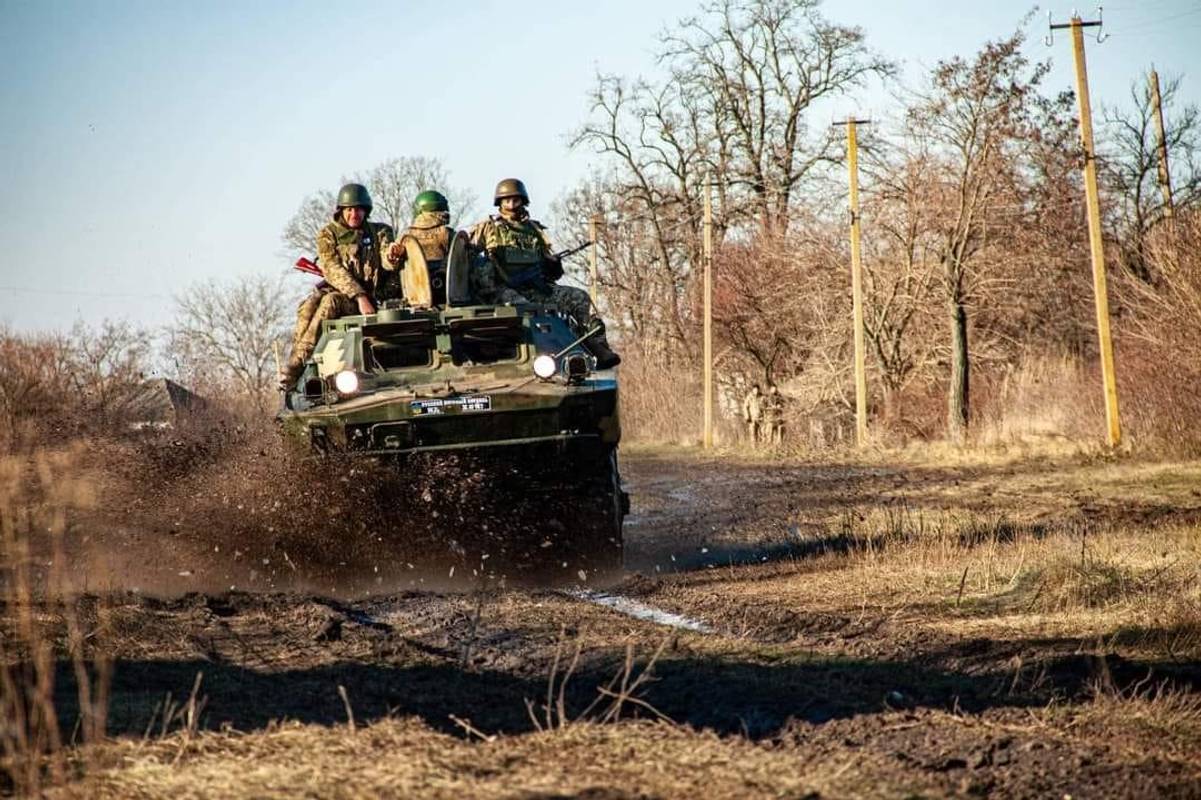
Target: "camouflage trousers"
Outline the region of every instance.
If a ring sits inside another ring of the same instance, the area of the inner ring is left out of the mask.
[[[520,291],[502,285],[487,301],[498,304],[532,303],[549,305],[575,318],[579,326],[585,326],[592,317],[590,296],[582,289],[552,284],[547,292],[538,291],[531,286]]]
[[[337,291],[316,289],[301,302],[297,310],[297,319],[292,341],[292,350],[288,362],[293,367],[301,365],[312,353],[320,336],[323,321],[358,313],[357,305],[352,299]]]
[[[575,319],[578,333],[582,335],[600,319],[593,312],[590,295],[583,289],[555,284],[551,284],[548,291],[543,292],[533,287],[529,287],[519,291],[503,285],[489,293],[483,293],[483,299],[487,302],[502,304],[532,303],[549,305],[570,316]],[[602,325],[602,330],[591,339],[608,350],[609,346],[606,333]]]

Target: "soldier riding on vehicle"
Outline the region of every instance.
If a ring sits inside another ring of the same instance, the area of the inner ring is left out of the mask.
[[[323,274],[329,283],[304,305],[278,417],[284,436],[301,451],[320,458],[336,453],[438,474],[441,458],[462,459],[498,478],[493,484],[512,514],[500,541],[490,533],[472,546],[474,555],[530,575],[547,570],[562,576],[589,576],[621,567],[623,521],[629,501],[621,486],[616,452],[621,435],[615,353],[581,335],[596,330],[586,292],[553,285],[562,272],[541,228],[524,214],[526,194],[518,181],[500,186],[502,214],[476,227],[478,246],[449,226],[449,205],[444,196],[428,190],[414,198],[415,221],[394,244],[391,229],[365,222],[371,203],[362,186],[344,187],[335,221],[320,233],[320,265],[301,259],[296,267],[309,274]]]
[[[299,305],[291,353],[280,374],[281,389],[290,386],[301,373],[321,334],[323,321],[353,314],[370,314],[375,312],[375,304],[398,293],[392,265],[384,263],[380,254],[389,249],[395,234],[389,224],[368,222],[373,205],[366,187],[351,182],[341,187],[332,221],[323,227],[317,237],[318,261],[325,280]]]
[[[618,365],[622,359],[608,346],[603,321],[593,315],[589,293],[575,287],[561,286],[555,282],[564,275],[561,260],[555,256],[544,225],[530,218],[528,211],[529,195],[522,181],[510,177],[499,182],[494,193],[494,204],[500,212],[473,226],[469,233],[474,247],[486,254],[488,261],[478,278],[478,291],[482,302],[499,304],[540,303],[551,305],[574,318],[580,332],[600,328],[585,344],[597,360],[597,369],[607,369]]]
[[[389,248],[385,254],[386,263],[397,269],[403,269],[407,260],[405,238],[410,237],[418,244],[430,274],[430,280],[435,305],[442,305],[445,301],[446,277],[446,260],[456,231],[449,224],[450,215],[449,202],[443,194],[434,190],[425,190],[417,195],[413,204],[414,218],[411,224]]]

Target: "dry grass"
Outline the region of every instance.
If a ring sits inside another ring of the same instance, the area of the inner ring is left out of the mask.
[[[891,623],[876,636],[854,639],[852,646],[892,652],[898,636],[918,647],[940,647],[964,636],[1003,641],[1100,642],[1099,648],[1164,661],[1186,661],[1201,656],[1201,537],[1198,465],[1189,463],[1015,461],[1007,454],[994,454],[952,467],[882,470],[878,483],[897,487],[887,492],[864,485],[870,466],[847,470],[846,500],[871,495],[872,505],[833,504],[825,490],[804,489],[806,472],[821,480],[831,467],[796,468],[797,478],[778,487],[796,506],[788,534],[763,539],[752,516],[742,534],[779,551],[771,568],[749,567],[678,576],[655,591],[656,601],[710,623],[735,612],[732,597],[750,616],[733,628],[750,636],[794,636],[837,652],[847,645],[838,638],[807,637],[798,618],[885,619]],[[929,481],[892,480],[931,469]],[[735,552],[733,531],[720,544]]]
[[[1116,619],[1129,629],[1172,630],[1172,650],[1179,655],[1184,647],[1198,654],[1201,634],[1201,526],[1169,525],[1149,529],[1131,526],[1094,526],[1084,522],[1053,524],[1017,521],[1002,514],[945,513],[934,517],[885,507],[857,517],[849,514],[833,537],[851,542],[850,554],[831,557],[843,563],[835,572],[838,581],[853,595],[891,598],[888,605],[898,610],[910,606],[928,611],[933,601],[957,617],[1000,619],[1013,616],[1012,625],[1044,624],[1063,632],[1077,627],[1080,634],[1092,632],[1099,621],[1109,625]],[[1147,635],[1139,642],[1145,647],[1159,637]]]
[[[837,784],[836,765],[814,765],[798,770],[795,755],[741,740],[649,722],[609,725],[582,724],[523,736],[507,736],[476,744],[433,731],[417,719],[389,719],[354,731],[286,723],[260,736],[208,733],[195,739],[177,762],[178,742],[116,743],[106,754],[114,766],[58,796],[101,798],[160,797],[186,798],[251,796],[259,798],[388,796],[446,798],[629,796],[621,787],[637,787],[637,796],[725,798],[799,796]]]
[[[977,736],[959,718],[887,717],[868,702],[852,716],[809,725],[803,747],[646,721],[658,708],[675,721],[711,704],[738,711],[752,728],[763,697],[785,698],[800,715],[804,699],[860,677],[883,686],[916,662],[923,670],[904,693],[931,686],[931,708],[950,708],[952,694],[939,681],[972,682],[971,669],[1001,672],[1002,692],[1030,692],[1055,682],[1029,663],[1006,666],[1013,652],[1067,658],[1079,652],[1192,667],[1201,655],[1201,531],[1182,511],[1195,500],[1197,465],[1096,462],[1064,467],[1020,466],[990,454],[988,470],[948,469],[906,484],[904,501],[881,492],[902,469],[814,467],[808,480],[876,481],[871,504],[847,506],[856,489],[840,489],[819,528],[798,503],[784,521],[805,523],[805,544],[824,543],[827,550],[756,567],[701,570],[649,584],[648,601],[711,623],[718,635],[685,634],[663,651],[662,631],[565,598],[518,595],[498,599],[483,621],[467,599],[457,601],[473,645],[495,661],[473,666],[472,645],[447,646],[448,658],[477,677],[534,666],[528,724],[484,724],[471,696],[449,690],[443,706],[465,738],[436,731],[440,719],[375,718],[353,683],[330,679],[346,708],[321,724],[270,724],[266,730],[204,731],[205,692],[221,700],[221,661],[247,646],[265,652],[254,668],[283,674],[305,663],[386,662],[390,670],[415,654],[404,642],[422,637],[430,616],[397,623],[397,638],[346,642],[344,650],[304,629],[292,645],[276,641],[285,600],[213,622],[230,638],[229,649],[194,683],[188,699],[161,698],[148,735],[115,741],[79,733],[80,748],[40,745],[6,766],[26,766],[18,786],[78,797],[179,796],[499,796],[567,794],[679,796],[859,796],[873,792],[952,794],[960,787],[935,769],[900,765],[895,753],[957,747],[955,761]],[[1196,694],[1181,686],[1114,681],[1086,695],[1078,687],[1037,717],[1044,742],[1113,740],[1128,748],[1140,738],[1158,739],[1148,750],[1192,770],[1187,741],[1196,731]],[[71,452],[5,466],[24,498],[36,492],[46,510],[91,502],[89,483],[73,477]],[[101,627],[103,613],[55,608],[41,620],[40,648],[61,664]],[[163,615],[160,634],[185,649],[168,653],[138,623],[147,610],[132,606],[113,616],[140,660],[191,659],[194,638],[175,628],[184,618]],[[869,752],[844,742],[879,724],[879,746]],[[740,507],[756,504],[768,495],[746,486],[732,490]],[[898,731],[934,735],[932,743],[894,744]],[[972,640],[989,644],[984,654],[963,656],[954,648]],[[80,660],[97,692],[97,651]],[[503,660],[494,648],[515,636],[521,640]],[[1139,516],[1146,509],[1175,509],[1164,518]],[[1147,756],[1130,751],[1122,770]],[[511,699],[515,717],[523,716],[520,696]],[[1008,794],[1039,794],[1035,784]],[[58,538],[72,534],[68,514]],[[807,475],[795,465],[779,474]],[[634,652],[656,655],[639,663]],[[441,663],[427,652],[421,663]]]
[[[633,350],[623,353],[623,363],[620,368],[621,386],[621,407],[623,438],[629,441],[654,444],[691,445],[698,443],[701,435],[701,403],[700,374],[684,365],[664,365],[651,355],[642,355]]]
[[[1110,721],[1118,718],[1128,724],[1133,723],[1151,735],[1165,735],[1195,743],[1201,735],[1201,695],[1175,687],[1168,683],[1162,682],[1151,685],[1140,684],[1124,689],[1101,685],[1096,688],[1092,702],[1085,705],[1080,713],[1083,718],[1108,716]]]
[[[61,593],[66,548],[63,540],[69,533],[68,512],[96,504],[94,486],[77,472],[82,447],[38,452],[28,458],[6,457],[0,461],[0,606],[6,611],[6,626],[0,630],[0,750],[0,786],[22,794],[36,794],[46,785],[62,784],[70,775],[64,745],[97,743],[105,738],[112,660],[103,650],[105,609],[89,609],[87,604]],[[59,663],[69,664],[81,713],[71,729],[63,729],[55,698]]]

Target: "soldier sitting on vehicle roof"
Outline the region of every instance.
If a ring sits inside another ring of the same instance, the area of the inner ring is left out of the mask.
[[[470,239],[473,246],[487,255],[488,261],[477,274],[477,291],[481,301],[494,304],[537,303],[548,304],[573,317],[580,328],[579,333],[599,327],[600,331],[584,344],[596,358],[598,369],[608,369],[620,363],[620,357],[609,348],[602,320],[593,315],[589,295],[584,290],[555,283],[564,273],[561,261],[554,254],[544,225],[530,218],[528,211],[529,196],[522,181],[509,178],[499,182],[494,193],[494,204],[500,211],[470,228]]]
[[[389,248],[385,254],[386,263],[399,270],[405,266],[406,254],[402,239],[407,236],[413,238],[419,245],[430,273],[435,305],[442,305],[445,301],[445,263],[455,231],[449,224],[449,202],[445,196],[435,190],[424,190],[416,196],[413,206],[415,216],[411,224]]]
[[[375,304],[396,293],[395,282],[385,273],[395,268],[381,259],[381,254],[388,249],[394,239],[393,229],[386,224],[367,221],[372,209],[372,202],[366,187],[353,183],[343,186],[339,192],[333,220],[322,228],[317,237],[318,260],[325,280],[299,305],[290,356],[280,373],[280,388],[288,388],[300,375],[320,336],[322,321],[356,313],[367,314],[375,313]]]

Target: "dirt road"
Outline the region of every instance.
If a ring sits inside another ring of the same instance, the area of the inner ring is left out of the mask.
[[[625,455],[624,472],[634,502],[627,528],[627,574],[613,581],[533,589],[488,576],[486,561],[470,576],[450,547],[420,563],[384,563],[387,551],[358,543],[346,557],[320,557],[275,535],[232,542],[221,531],[121,529],[87,556],[94,580],[108,590],[85,613],[117,655],[108,731],[126,738],[106,747],[85,781],[66,791],[90,796],[221,795],[588,797],[856,797],[860,796],[1201,797],[1201,608],[1201,465],[1032,460],[958,465],[775,463],[645,452]],[[69,663],[57,682],[60,708],[71,719],[75,692]],[[198,727],[191,731],[179,709],[197,684]]]

